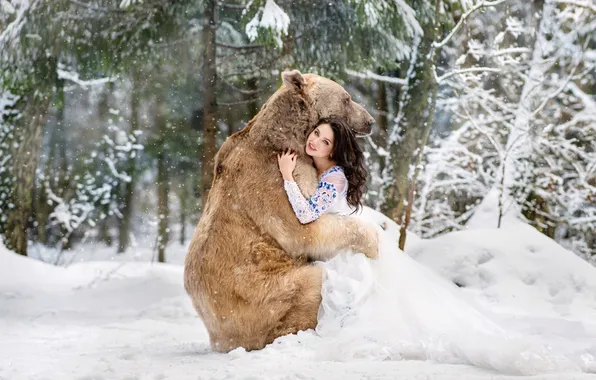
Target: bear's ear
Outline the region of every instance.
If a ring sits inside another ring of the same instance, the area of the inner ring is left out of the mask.
[[[289,87],[299,91],[303,91],[306,83],[304,78],[301,73],[297,70],[290,71],[284,71],[282,74],[282,79],[284,84]]]

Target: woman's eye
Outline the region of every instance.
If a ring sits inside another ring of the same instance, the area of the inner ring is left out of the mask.
[[[315,130],[315,135],[317,135],[318,137],[319,133],[318,130]]]
[[[329,143],[327,141],[323,142],[327,145],[329,145]]]

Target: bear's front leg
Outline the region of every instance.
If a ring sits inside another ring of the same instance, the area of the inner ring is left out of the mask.
[[[291,223],[292,227],[280,225],[270,231],[272,236],[289,255],[296,256],[305,256],[312,260],[328,260],[342,251],[350,250],[355,253],[362,253],[371,258],[376,258],[378,251],[378,234],[376,229],[372,224],[361,221],[353,217],[325,214],[315,221],[307,224]]]

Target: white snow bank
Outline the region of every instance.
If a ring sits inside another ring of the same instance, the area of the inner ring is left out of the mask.
[[[400,226],[391,219],[383,214],[369,207],[363,207],[356,215],[366,221],[381,226],[386,231],[384,233],[395,237],[396,246],[398,244],[399,236]],[[411,231],[406,231],[406,240],[405,249],[406,251],[411,247],[415,246],[419,242],[423,240]]]
[[[76,260],[103,260],[76,263],[65,269],[16,255],[0,245],[0,378],[13,380],[46,378],[67,379],[198,379],[296,378],[305,379],[461,379],[518,379],[465,365],[439,364],[427,361],[324,361],[320,352],[324,340],[312,331],[282,337],[261,351],[246,352],[242,348],[225,355],[211,352],[207,334],[183,288],[181,265],[167,265],[136,261],[151,258],[151,250],[133,250],[124,256],[88,247],[76,256]],[[568,316],[576,319],[595,320],[595,269],[528,226],[521,224],[514,228],[500,229],[481,229],[456,232],[431,240],[422,240],[408,232],[406,252],[451,280],[460,280],[464,291],[503,310],[542,316]],[[361,217],[374,223],[383,224],[397,238],[398,226],[383,215],[365,207]],[[590,379],[592,374],[553,374],[531,377],[535,379]]]
[[[596,268],[530,226],[520,222],[512,222],[502,229],[477,229],[454,232],[433,239],[421,241],[406,252],[419,262],[433,269],[462,287],[468,292],[504,311],[532,315],[569,318],[588,321],[596,321]]]
[[[58,291],[71,288],[79,285],[86,281],[85,277],[79,274],[61,267],[54,266],[26,257],[16,254],[10,251],[0,242],[0,294],[6,295],[8,293],[24,294],[40,292],[47,292]]]

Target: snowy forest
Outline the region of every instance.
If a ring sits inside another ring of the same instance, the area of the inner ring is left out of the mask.
[[[213,175],[213,158],[223,141],[246,124],[281,84],[280,73],[288,68],[322,75],[341,83],[376,119],[371,135],[361,139],[369,173],[365,204],[384,213],[401,226],[400,248],[410,232],[424,239],[467,228],[466,223],[480,207],[494,207],[496,216],[488,223],[498,229],[512,217],[521,219],[586,260],[596,258],[596,6],[592,0],[404,0],[338,1],[232,0],[178,1],[134,0],[0,0],[0,233],[4,245],[15,252],[64,265],[69,252],[88,243],[102,244],[119,254],[138,244],[154,248],[154,261],[167,262],[170,246],[185,246],[199,218]],[[38,252],[54,252],[44,257]]]
[[[594,380],[596,369],[596,1],[589,0],[0,0],[0,380],[79,379],[197,380],[304,379],[455,380],[517,379],[530,374],[533,380],[563,379]],[[348,195],[344,194],[313,220],[302,224],[272,151],[289,140],[306,149],[301,172],[312,170],[312,185],[316,187],[317,161],[297,135],[321,117],[323,107],[344,114],[344,123],[372,125],[372,133],[358,138],[367,170],[362,209],[352,215],[331,210]],[[285,100],[287,115],[298,115],[285,134],[272,99]],[[281,144],[259,145],[260,140],[277,140]],[[265,189],[280,196],[263,199]]]

